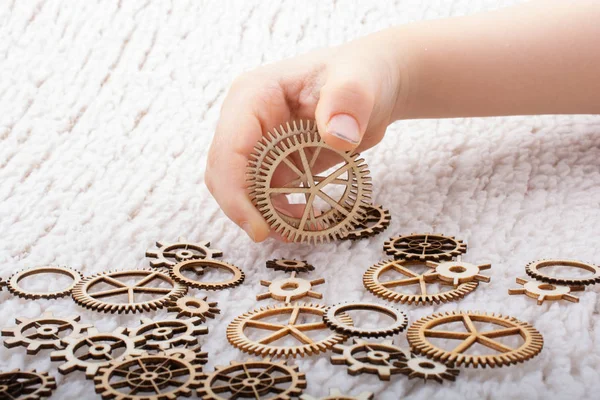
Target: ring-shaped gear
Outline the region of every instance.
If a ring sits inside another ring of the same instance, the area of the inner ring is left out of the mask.
[[[182,397],[190,397],[195,389],[201,385],[202,373],[202,366],[192,364],[180,358],[169,357],[162,355],[152,355],[125,359],[100,370],[98,375],[94,379],[96,393],[100,394],[102,399],[129,400],[172,400]]]
[[[198,323],[204,323],[207,318],[215,319],[215,315],[220,313],[220,309],[217,307],[218,303],[216,302],[207,302],[207,296],[201,299],[191,296],[185,296],[173,301],[166,302],[168,312],[173,312],[177,313],[177,318],[183,318],[198,317]]]
[[[376,296],[391,302],[395,302],[418,305],[447,303],[461,299],[468,294],[474,291],[478,286],[478,282],[474,281],[459,284],[456,288],[452,283],[445,282],[435,278],[435,270],[432,269],[423,273],[418,273],[411,270],[412,266],[423,266],[422,262],[418,261],[396,260],[387,260],[378,263],[370,267],[363,275],[363,283],[366,289]],[[399,291],[392,290],[397,287],[403,288],[409,285],[418,285],[419,294],[397,292]],[[436,284],[440,286],[449,286],[447,290],[434,293],[429,293],[428,288],[430,284]],[[403,277],[400,279],[382,280],[382,276],[389,271],[394,271]]]
[[[266,267],[273,269],[276,271],[282,271],[288,273],[294,272],[299,273],[314,271],[315,267],[304,260],[286,259],[275,259],[266,261]]]
[[[391,375],[399,373],[399,368],[394,365],[396,361],[404,360],[410,358],[410,353],[406,350],[399,347],[395,346],[391,340],[387,340],[382,342],[370,342],[363,339],[355,338],[353,345],[334,345],[333,352],[337,354],[330,357],[331,363],[335,365],[348,365],[347,373],[354,376],[362,373],[377,374],[380,380],[389,381]]]
[[[198,343],[197,336],[208,334],[208,328],[204,326],[196,326],[200,323],[197,317],[186,319],[166,319],[158,321],[153,321],[147,318],[142,318],[140,326],[129,330],[130,336],[140,337],[144,337],[146,341],[144,348],[148,349],[155,348],[166,350],[172,347],[183,345],[193,345]]]
[[[243,271],[237,267],[231,264],[222,261],[205,259],[207,260],[191,260],[176,264],[170,270],[171,277],[177,282],[188,287],[204,290],[220,290],[234,287],[243,283],[245,279],[245,275]],[[215,282],[211,281],[202,281],[190,278],[184,274],[184,271],[192,271],[198,275],[204,274],[206,268],[216,268],[230,272],[233,276],[229,280]]]
[[[336,344],[344,342],[348,337],[333,331],[327,337],[316,339],[309,337],[306,332],[317,330],[328,330],[327,326],[321,319],[325,313],[326,306],[321,304],[299,303],[293,303],[259,308],[236,317],[229,325],[227,329],[227,338],[232,345],[244,352],[265,357],[292,357],[317,354],[327,350]],[[248,328],[260,329],[272,333],[260,339],[250,339],[244,331]],[[272,345],[271,343],[284,337],[293,337],[302,344],[299,345]],[[260,321],[276,315],[289,315],[288,323],[279,323]],[[297,323],[305,316],[316,316],[317,322]],[[352,324],[351,318],[345,315],[337,317],[348,325]]]
[[[212,259],[222,257],[223,252],[216,249],[210,248],[210,242],[204,241],[195,243],[189,241],[183,237],[179,237],[178,242],[172,243],[161,242],[161,241],[156,242],[157,250],[150,250],[146,251],[146,257],[156,259],[150,261],[150,266],[157,268],[162,267],[169,268],[180,262],[196,259]]]
[[[10,277],[7,283],[8,290],[14,295],[26,299],[54,299],[64,297],[70,295],[73,288],[82,278],[82,276],[80,272],[67,267],[55,266],[45,266],[43,267],[34,267],[17,272]],[[72,279],[72,283],[63,289],[44,293],[30,291],[22,288],[19,284],[25,278],[42,274],[57,274],[66,276]]]
[[[329,395],[325,397],[320,398],[316,398],[312,396],[308,395],[304,395],[300,396],[300,400],[373,400],[374,394],[370,392],[363,392],[359,394],[354,396],[348,395],[343,394],[339,389],[335,388],[330,389]]]
[[[100,368],[109,366],[111,363],[118,362],[128,357],[135,357],[145,355],[144,351],[138,348],[146,342],[145,338],[141,336],[135,337],[127,336],[125,328],[117,328],[114,332],[100,333],[94,327],[87,330],[86,334],[75,337],[68,337],[62,340],[67,347],[58,351],[52,352],[50,357],[52,361],[65,361],[58,368],[59,372],[64,375],[68,374],[76,370],[84,371],[87,379],[92,379],[97,373]]]
[[[354,225],[353,229],[352,229],[340,239],[357,240],[374,236],[382,232],[387,229],[391,222],[391,215],[389,210],[385,209],[380,205],[373,205],[368,207],[365,215],[363,219]]]
[[[177,282],[165,273],[151,269],[141,269],[139,270],[131,270],[109,271],[84,278],[73,288],[72,295],[74,301],[85,308],[107,313],[132,313],[152,311],[164,307],[167,302],[183,296],[187,293],[187,286]],[[126,296],[128,302],[109,302],[103,299],[117,296]],[[136,301],[136,295],[152,295],[157,297],[150,300]],[[108,285],[114,287],[113,289],[95,291],[91,288],[97,285],[103,286]],[[149,286],[155,283],[169,286],[167,287]],[[130,278],[140,278],[134,283],[130,282]]]
[[[35,318],[28,318],[24,317],[16,318],[17,326],[10,328],[2,329],[2,336],[9,336],[4,341],[5,347],[10,348],[18,346],[26,347],[28,354],[36,354],[43,349],[50,349],[59,350],[64,348],[63,340],[69,337],[74,337],[82,334],[92,327],[92,324],[80,324],[80,316],[60,317],[56,317],[50,312],[46,312],[39,317]]]
[[[272,400],[287,400],[300,395],[307,384],[304,374],[299,372],[298,365],[288,365],[283,361],[272,361],[268,358],[263,360],[250,360],[242,363],[232,360],[229,366],[216,366],[214,372],[205,375],[202,386],[198,390],[198,397],[207,400],[224,400],[236,398],[246,398]]]
[[[52,391],[57,387],[55,378],[44,372],[37,372],[36,370],[28,371],[21,371],[19,368],[9,372],[0,372],[0,399],[29,400],[38,400],[52,396]]]
[[[416,234],[414,233],[410,235],[393,237],[384,243],[384,251],[389,255],[393,256],[397,259],[428,261],[437,261],[450,260],[455,257],[462,255],[467,251],[467,246],[463,241],[450,236],[446,236],[439,234]]]
[[[544,282],[553,284],[566,285],[590,285],[600,283],[600,266],[575,260],[559,259],[546,259],[532,262],[527,265],[525,269],[527,274],[534,279]],[[572,267],[592,272],[592,275],[583,276],[581,277],[572,277],[566,278],[553,276],[543,272],[541,270],[546,267],[554,267],[557,266]]]
[[[412,324],[407,331],[407,338],[412,351],[430,358],[458,366],[489,367],[499,367],[514,364],[528,360],[540,353],[543,347],[543,339],[541,334],[532,326],[513,317],[470,311],[456,312],[439,313],[424,317]],[[440,338],[461,341],[453,350],[447,350],[431,343],[427,338]],[[508,346],[494,339],[518,334],[522,339],[523,343],[516,348]],[[465,352],[475,343],[491,349],[490,354],[466,354]],[[450,330],[433,329],[453,322],[462,322],[467,332]],[[479,331],[473,322],[493,324],[502,328],[489,331]]]
[[[324,142],[317,131],[314,122],[300,123],[300,129],[295,122],[292,127],[288,125],[288,130],[298,131],[294,135],[281,134],[277,131],[264,137],[255,147],[255,151],[250,157],[247,172],[251,199],[273,230],[290,241],[320,243],[344,236],[357,223],[362,219],[370,203],[371,185],[368,167],[358,155],[348,152],[339,152]],[[280,212],[272,202],[272,195],[280,195],[298,193],[305,194],[306,202],[301,219],[293,218]],[[313,174],[312,170],[322,149],[339,156],[340,162],[344,164],[326,177]],[[299,178],[283,187],[271,187],[272,179],[278,167],[286,164]],[[344,185],[346,190],[340,199],[335,200],[323,190],[331,185]],[[324,200],[331,208],[318,217],[314,215],[313,205],[316,198]],[[300,156],[302,167],[297,167],[289,158],[296,153]],[[348,179],[339,178],[347,172]]]
[[[323,320],[328,327],[333,330],[344,335],[370,338],[391,336],[401,332],[406,328],[408,322],[407,315],[403,312],[387,306],[371,303],[354,302],[356,303],[341,303],[328,308],[323,316]],[[385,315],[395,320],[390,326],[383,328],[361,328],[346,324],[338,318],[341,315],[345,315],[348,311],[365,310]]]
[[[432,380],[441,384],[444,380],[455,381],[457,376],[459,375],[460,370],[452,367],[444,363],[421,356],[412,354],[409,359],[399,361],[395,363],[395,366],[399,368],[399,372],[408,376],[409,379],[420,378],[425,382]]]
[[[509,295],[526,295],[526,296],[537,300],[537,305],[542,305],[544,301],[552,301],[565,300],[576,303],[579,302],[579,298],[571,294],[572,291],[583,291],[585,286],[579,286],[557,285],[533,280],[532,282],[521,278],[516,278],[516,283],[517,283],[523,286],[521,288],[511,289],[507,290]]]

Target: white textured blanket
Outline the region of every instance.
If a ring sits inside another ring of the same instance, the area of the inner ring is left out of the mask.
[[[204,370],[248,357],[227,344],[225,328],[234,317],[259,305],[254,295],[265,290],[258,282],[277,275],[264,267],[265,260],[281,256],[309,259],[328,283],[318,287],[328,304],[346,300],[378,301],[362,286],[362,274],[369,266],[383,258],[382,243],[394,233],[441,232],[462,238],[470,245],[465,261],[492,263],[491,281],[460,302],[436,307],[397,306],[408,313],[411,321],[436,311],[476,309],[509,314],[534,324],[545,337],[543,353],[525,364],[499,369],[464,369],[455,383],[427,384],[395,375],[388,384],[371,375],[349,376],[344,366],[331,365],[328,354],[297,361],[309,382],[305,392],[320,398],[333,386],[351,394],[372,390],[378,399],[592,399],[600,393],[600,335],[597,287],[578,294],[579,304],[560,302],[537,306],[533,299],[506,294],[529,260],[560,256],[600,263],[600,117],[593,116],[411,121],[393,124],[382,144],[365,154],[375,185],[374,201],[391,209],[393,221],[386,233],[370,240],[317,246],[252,243],[218,208],[203,184],[203,168],[221,103],[232,79],[244,70],[317,47],[338,43],[395,24],[422,19],[464,14],[508,4],[494,1],[195,1],[4,1],[0,5],[0,273],[3,278],[24,267],[52,264],[72,266],[87,274],[108,270],[148,266],[144,253],[157,240],[173,241],[181,235],[193,240],[209,240],[226,254],[224,259],[243,268],[248,277],[244,286],[210,294],[210,300],[218,301],[223,313],[209,322],[210,334],[201,340],[211,359]],[[52,301],[24,301],[0,292],[1,327],[13,326],[15,316],[35,316],[48,309],[59,315],[78,314],[102,330],[135,326],[141,317],[109,315],[83,310],[68,299]],[[93,384],[79,372],[60,377],[46,350],[29,357],[23,348],[0,348],[0,370],[37,368],[57,376],[58,386],[53,399],[95,398]],[[405,347],[405,335],[397,335],[395,342]]]

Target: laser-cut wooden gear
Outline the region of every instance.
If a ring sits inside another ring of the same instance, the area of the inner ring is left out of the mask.
[[[395,366],[399,368],[399,372],[408,376],[409,379],[420,378],[425,382],[432,380],[441,384],[445,381],[443,380],[454,381],[459,374],[460,370],[452,367],[444,363],[414,354],[411,354],[410,358],[396,362]]]
[[[411,355],[408,351],[393,345],[392,340],[388,340],[381,342],[371,342],[357,338],[352,345],[344,345],[338,344],[333,347],[333,352],[337,354],[330,357],[332,365],[348,365],[347,373],[351,375],[357,375],[362,373],[377,374],[380,380],[389,381],[391,375],[399,373],[399,368],[394,365],[394,362],[406,359]]]
[[[37,372],[36,370],[28,371],[21,371],[19,368],[9,372],[0,372],[0,399],[13,400],[40,400],[51,396],[53,391],[57,387],[55,378],[44,372]]]
[[[80,316],[60,317],[56,317],[50,312],[45,312],[41,316],[34,318],[28,318],[24,317],[16,318],[17,326],[10,328],[2,329],[2,336],[9,337],[3,341],[6,348],[12,348],[18,346],[22,346],[26,348],[28,354],[36,355],[41,349],[50,349],[59,350],[65,347],[62,341],[67,338],[79,335],[87,331],[92,325],[79,323]]]
[[[314,271],[315,267],[304,260],[286,259],[275,259],[266,261],[266,267],[273,269],[276,271],[282,271],[288,273],[294,272],[299,273]]]
[[[189,241],[183,237],[179,237],[178,242],[172,243],[161,242],[161,241],[156,242],[157,250],[148,250],[145,256],[156,260],[150,260],[150,265],[157,268],[162,267],[169,268],[180,262],[198,259],[212,259],[220,257],[223,255],[222,251],[216,249],[210,248],[210,242],[204,241],[195,243]]]
[[[465,253],[467,249],[467,245],[461,240],[439,234],[413,234],[410,235],[393,237],[384,243],[384,251],[389,255],[393,256],[397,259],[428,261],[436,261],[449,260]]]
[[[411,270],[411,267],[423,265],[421,261],[393,260],[388,260],[378,263],[370,267],[363,276],[363,283],[366,289],[378,297],[394,302],[419,305],[432,304],[439,304],[458,300],[475,290],[478,286],[477,281],[463,283],[454,288],[452,284],[436,279],[434,269],[421,273],[417,273]],[[394,288],[401,287],[418,284],[419,294],[408,293],[404,293],[394,290]],[[442,291],[435,293],[429,293],[428,285],[436,283],[440,286],[448,286],[448,290]],[[389,271],[394,271],[402,276],[402,279],[383,280],[382,278]]]
[[[318,134],[316,125],[313,121],[289,124],[274,130],[257,143],[248,163],[247,176],[250,197],[274,231],[290,241],[315,243],[329,241],[345,235],[357,223],[363,218],[370,201],[371,186],[368,167],[358,154],[340,152],[327,145]],[[272,202],[272,196],[296,193],[305,194],[306,204],[301,218],[295,218],[278,211]],[[343,165],[327,176],[320,176],[312,172],[322,148],[337,155]],[[272,178],[277,168],[284,165],[298,175],[297,179],[283,187],[272,187]],[[342,185],[345,191],[337,201],[322,190],[329,185]],[[312,207],[316,197],[324,201],[332,208],[317,216]],[[301,166],[296,166],[290,157],[296,153],[301,161]],[[348,179],[339,178],[347,172]]]
[[[323,294],[314,291],[311,289],[315,286],[325,283],[325,279],[321,278],[313,280],[308,280],[296,277],[296,272],[292,272],[290,277],[277,279],[272,281],[261,280],[260,282],[262,286],[268,286],[268,292],[259,294],[255,297],[258,301],[270,298],[287,303],[306,297],[321,299]]]
[[[168,275],[152,269],[109,271],[84,278],[75,286],[72,292],[72,297],[76,303],[86,308],[101,312],[119,313],[134,313],[155,310],[164,307],[165,303],[183,296],[187,293],[187,286],[177,282]],[[127,302],[108,302],[103,299],[127,295]],[[145,294],[158,296],[150,300],[136,301],[136,297]],[[93,289],[96,285],[100,286],[105,285],[113,286],[113,289],[94,291]],[[148,286],[154,282],[167,285],[170,287],[160,287]],[[130,278],[140,278],[136,283],[129,283]]]
[[[600,283],[600,267],[595,265],[575,260],[557,259],[546,259],[532,262],[527,265],[525,270],[528,275],[533,278],[540,281],[553,284],[566,285],[592,285],[590,284]],[[570,277],[566,278],[553,276],[542,271],[542,268],[560,266],[571,267],[585,270],[590,272],[593,274],[579,277]]]
[[[391,222],[391,214],[388,210],[379,205],[372,205],[367,208],[366,214],[363,219],[354,225],[354,227],[345,235],[340,238],[342,239],[357,240],[374,236],[384,231],[388,227]]]
[[[194,365],[180,358],[170,357],[162,355],[153,355],[126,359],[100,370],[98,375],[94,379],[96,393],[100,394],[103,399],[128,400],[172,400],[182,397],[190,397],[195,389],[201,385],[202,371],[202,365]]]
[[[147,318],[142,318],[140,326],[129,330],[131,336],[140,337],[144,337],[146,340],[144,347],[148,349],[155,348],[166,350],[172,347],[182,345],[192,345],[198,342],[197,336],[208,334],[208,328],[204,326],[196,326],[200,323],[197,317],[186,319],[165,319],[157,321],[153,321]]]
[[[341,303],[327,308],[326,312],[323,316],[323,320],[329,328],[337,332],[349,336],[368,337],[380,337],[391,336],[401,332],[406,328],[408,321],[406,314],[403,312],[387,306],[371,303],[356,302],[354,303]],[[394,320],[392,325],[382,328],[361,328],[346,324],[337,317],[341,315],[344,316],[348,311],[365,310],[386,315]]]
[[[373,400],[374,394],[370,392],[363,392],[357,395],[347,395],[343,394],[340,390],[336,388],[331,388],[328,396],[320,398],[316,398],[312,396],[304,394],[305,395],[300,396],[300,400]]]
[[[243,283],[245,279],[245,275],[243,271],[237,267],[228,263],[222,261],[206,259],[207,260],[191,260],[176,264],[170,270],[171,277],[177,282],[188,287],[204,290],[221,290],[237,286]],[[183,273],[186,271],[192,271],[198,275],[203,275],[205,268],[215,268],[227,271],[233,274],[233,277],[227,280],[218,282],[206,281],[206,282],[190,278]]]
[[[207,400],[223,400],[241,398],[277,400],[287,400],[299,396],[307,385],[305,375],[299,372],[298,366],[288,365],[283,361],[272,361],[268,358],[263,360],[250,360],[242,363],[232,360],[229,366],[216,366],[214,372],[205,375],[202,386],[198,390],[198,397]]]
[[[244,352],[265,357],[292,357],[317,354],[325,351],[333,346],[346,340],[347,336],[334,332],[324,338],[314,339],[308,336],[305,332],[319,330],[328,330],[327,326],[321,319],[325,312],[326,305],[304,303],[296,303],[264,307],[248,312],[237,317],[230,323],[227,329],[227,338],[232,345]],[[244,330],[253,328],[271,332],[272,333],[259,339],[250,339]],[[293,337],[301,343],[300,345],[271,345],[275,341],[285,337]],[[262,321],[276,315],[289,315],[288,323],[278,323]],[[317,317],[317,322],[297,323],[304,317],[313,315]],[[351,318],[345,315],[337,317],[348,325],[352,324]]]
[[[217,307],[218,303],[216,302],[207,302],[207,296],[201,299],[190,296],[185,296],[176,300],[167,302],[166,305],[169,312],[177,313],[177,318],[184,318],[197,317],[199,324],[205,322],[207,318],[215,319],[215,315],[220,313],[220,309]]]
[[[54,299],[64,297],[69,295],[76,284],[81,280],[82,276],[80,272],[67,267],[55,266],[46,266],[42,267],[34,267],[17,272],[10,277],[7,283],[7,287],[10,293],[16,296],[27,299]],[[57,274],[66,276],[72,279],[72,283],[63,289],[44,293],[30,291],[22,288],[19,284],[21,281],[28,277],[34,276],[41,274]]]
[[[413,352],[439,361],[452,363],[456,366],[491,367],[499,367],[526,361],[540,353],[543,347],[543,339],[540,333],[532,326],[513,317],[469,311],[440,313],[424,317],[412,324],[407,331],[407,338]],[[428,338],[437,338],[458,340],[461,342],[452,350],[446,350],[432,344]],[[518,335],[523,339],[523,343],[516,348],[511,347],[493,339],[512,335]],[[490,354],[467,354],[465,353],[475,342],[490,349]],[[448,330],[433,329],[454,322],[462,322],[467,332]],[[500,329],[480,332],[473,322],[488,323],[499,325]]]
[[[570,294],[573,291],[584,291],[584,286],[578,286],[556,285],[538,281],[530,281],[520,278],[516,278],[516,282],[524,287],[513,289],[508,289],[508,295],[526,295],[526,296],[537,300],[537,305],[542,305],[544,301],[550,301],[565,300],[576,303],[579,302],[579,298]]]
[[[428,277],[451,283],[456,287],[463,283],[474,282],[490,282],[491,278],[487,276],[480,274],[480,271],[490,269],[492,264],[485,264],[477,265],[461,261],[459,255],[458,260],[448,261],[438,263],[431,261],[424,262],[427,266],[435,268],[435,272],[429,275]]]

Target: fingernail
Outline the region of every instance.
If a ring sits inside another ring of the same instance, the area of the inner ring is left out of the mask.
[[[360,135],[359,126],[356,120],[351,116],[347,114],[337,114],[331,118],[327,125],[327,133],[352,144],[358,144],[360,141]]]
[[[241,227],[251,239],[253,241],[255,241],[255,236],[250,223],[246,222],[242,222],[240,225]]]

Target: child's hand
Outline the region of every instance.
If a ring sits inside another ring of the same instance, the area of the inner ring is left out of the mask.
[[[244,229],[253,240],[262,241],[270,235],[269,226],[251,202],[247,192],[245,174],[248,158],[258,140],[270,130],[293,119],[316,119],[319,131],[327,144],[339,150],[368,149],[381,140],[388,125],[392,121],[403,84],[397,58],[391,50],[397,47],[392,44],[393,36],[384,31],[336,48],[321,50],[263,67],[239,77],[233,84],[224,102],[216,132],[208,157],[205,179],[207,186],[227,216]],[[283,197],[280,207],[290,209]],[[318,161],[328,162],[320,157]],[[321,170],[327,166],[321,163]]]

